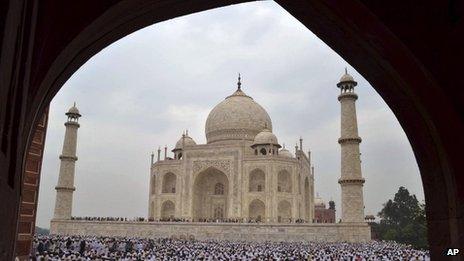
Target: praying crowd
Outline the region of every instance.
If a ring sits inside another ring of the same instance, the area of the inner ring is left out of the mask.
[[[361,260],[430,260],[429,251],[415,250],[409,246],[392,242],[376,241],[361,243],[287,242],[256,242],[208,240],[204,241],[167,238],[153,239],[148,239],[116,237],[38,235],[34,239],[30,260],[38,261],[73,260],[120,260],[124,261],[135,260],[262,260],[352,260],[356,261]]]

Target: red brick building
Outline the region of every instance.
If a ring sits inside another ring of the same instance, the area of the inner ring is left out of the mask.
[[[335,202],[331,200],[330,202],[329,200],[329,206],[327,209],[325,203],[322,198],[316,196],[315,201],[315,207],[314,222],[317,223],[335,223]]]

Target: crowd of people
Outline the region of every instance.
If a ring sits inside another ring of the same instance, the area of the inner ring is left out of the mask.
[[[138,222],[192,222],[215,223],[261,223],[264,221],[259,218],[254,219],[252,218],[200,218],[192,220],[193,219],[183,218],[169,217],[157,219],[152,218],[136,217],[132,218],[120,217],[71,217],[72,220],[95,221],[112,221],[121,222],[125,221]],[[293,219],[289,218],[287,219],[283,219],[277,222],[282,223],[308,223],[303,219]]]
[[[258,260],[380,260],[430,260],[428,251],[414,249],[409,246],[391,242],[375,241],[363,243],[283,242],[255,242],[207,240],[205,241],[167,238],[153,239],[144,239],[119,237],[63,236],[52,235],[42,236],[34,237],[31,260],[38,261],[48,260],[52,261],[59,260],[122,260],[126,261],[133,260]]]

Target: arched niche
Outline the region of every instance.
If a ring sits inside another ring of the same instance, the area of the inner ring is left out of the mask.
[[[263,170],[259,169],[254,169],[249,175],[249,192],[263,192],[265,189],[265,182],[266,180],[265,173]]]
[[[266,221],[265,220],[265,205],[262,201],[258,199],[254,199],[254,200],[250,202],[248,211],[249,213],[249,220],[260,222]]]
[[[162,193],[176,193],[176,184],[177,178],[175,174],[170,172],[168,173],[167,173],[163,176],[162,185]]]
[[[218,218],[219,214],[222,213],[222,218],[226,218],[228,212],[229,190],[229,181],[226,175],[221,171],[213,167],[210,167],[198,174],[194,180],[193,193],[192,215],[194,220],[205,219],[213,219]],[[222,193],[217,193],[222,188]]]
[[[174,218],[175,216],[175,204],[170,200],[166,200],[168,201],[163,202],[161,209],[161,218],[163,219],[167,219]]]
[[[278,215],[278,222],[285,223],[287,223],[291,222],[292,218],[292,210],[291,205],[287,200],[283,200],[279,202],[277,211]]]
[[[292,181],[290,173],[286,170],[281,170],[278,174],[278,179],[277,190],[278,192],[282,192],[291,193],[292,191]]]

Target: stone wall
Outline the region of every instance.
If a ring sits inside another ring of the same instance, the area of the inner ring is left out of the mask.
[[[321,241],[334,242],[338,241],[359,242],[369,241],[371,238],[370,228],[367,223],[356,223],[346,224],[342,223],[330,224],[296,224],[268,223],[264,224],[232,223],[203,223],[161,222],[134,222],[126,221],[122,222],[110,221],[87,221],[65,220],[51,220],[51,234],[70,235],[120,236],[139,237],[150,237],[154,238],[169,237],[182,237],[189,238],[193,237],[200,240],[210,239],[227,240],[262,241]]]

